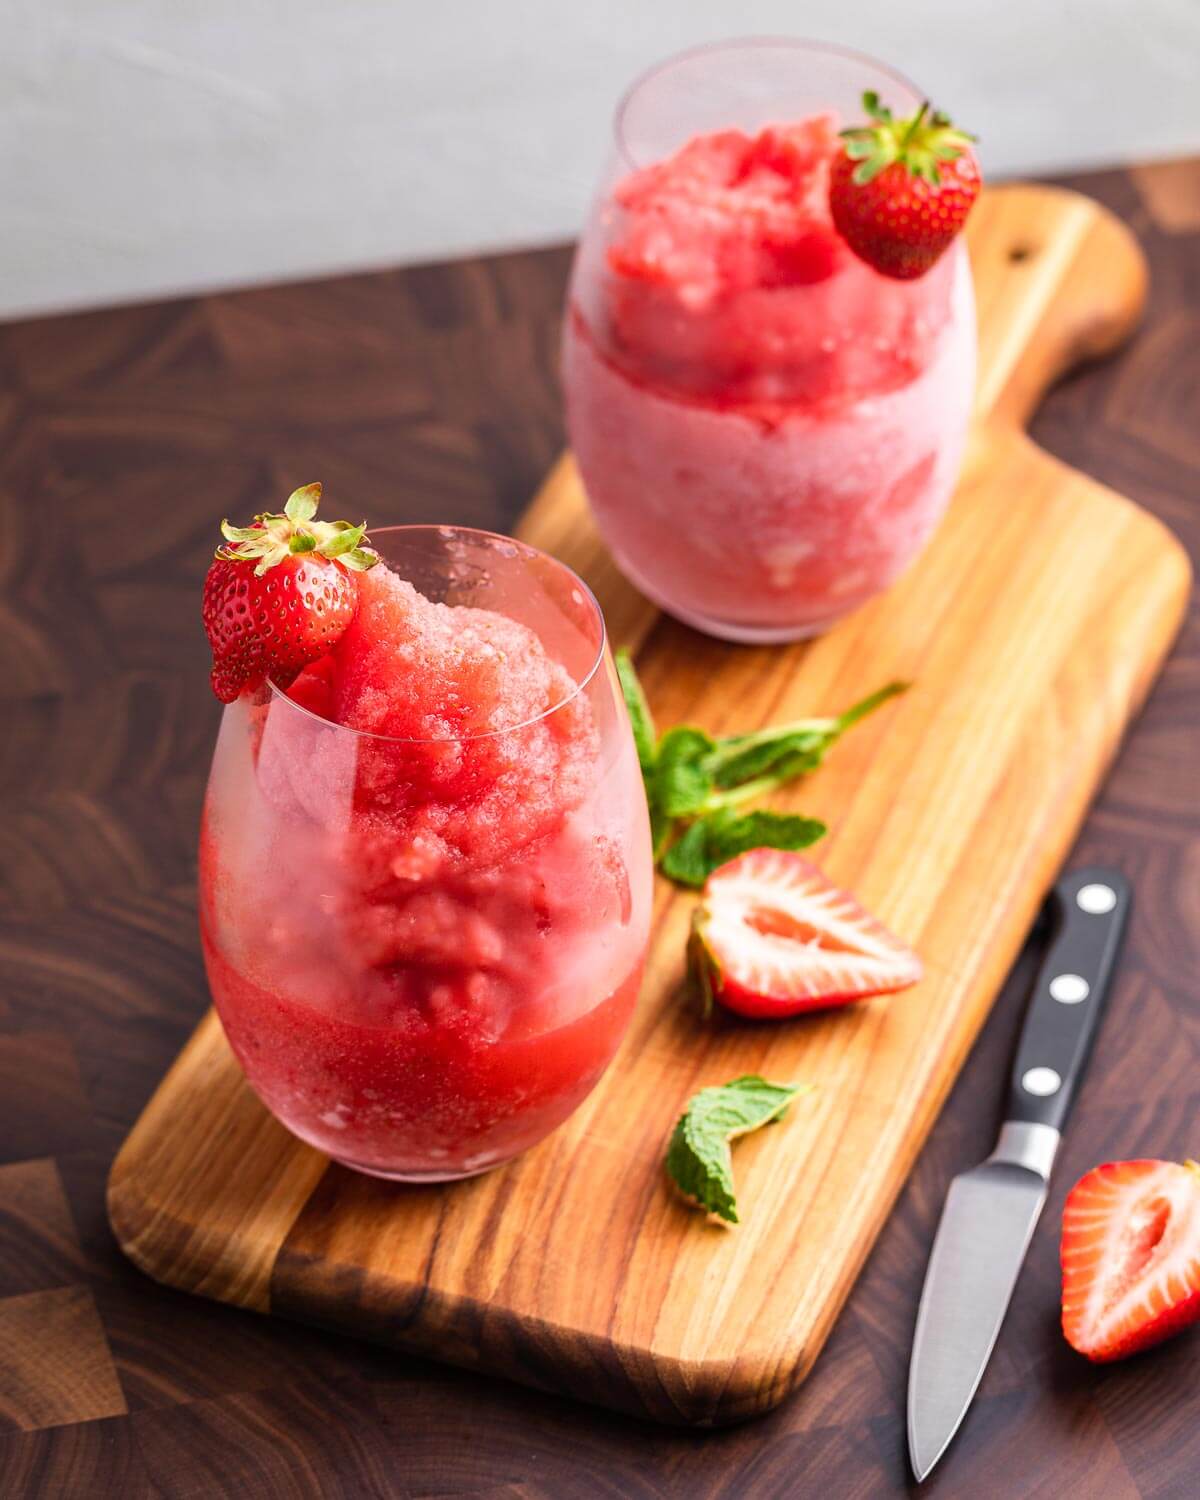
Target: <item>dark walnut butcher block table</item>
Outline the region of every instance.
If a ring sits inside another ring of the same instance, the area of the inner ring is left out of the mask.
[[[208,1003],[194,917],[196,825],[219,709],[208,693],[197,601],[217,518],[254,511],[314,477],[378,524],[435,520],[509,529],[563,446],[556,343],[569,252],[553,250],[0,326],[0,697],[3,701],[0,923],[0,1495],[313,1497],[870,1496],[904,1492],[903,1403],[909,1341],[929,1243],[949,1176],[990,1149],[1032,954],[1003,992],[811,1375],[794,1398],[756,1422],[712,1433],[677,1431],[174,1292],[143,1277],[117,1251],[104,1212],[104,1184],[115,1152]],[[1057,1219],[1070,1182],[1103,1158],[1200,1152],[1200,633],[1194,606],[1175,651],[1085,827],[1075,858],[1120,865],[1135,881],[1138,905],[1118,985],[1017,1295],[965,1431],[928,1488],[943,1495],[1190,1496],[1200,1487],[1200,1337],[1186,1337],[1143,1360],[1095,1371],[1072,1355],[1057,1332]],[[1074,178],[1134,228],[1151,264],[1150,298],[1142,331],[1114,359],[1074,374],[1045,401],[1030,430],[1043,447],[1142,504],[1200,553],[1200,160]]]

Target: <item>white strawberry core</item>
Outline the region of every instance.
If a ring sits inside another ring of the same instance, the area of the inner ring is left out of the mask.
[[[791,855],[758,852],[713,875],[708,888],[705,939],[729,976],[764,993],[817,994],[826,991],[867,991],[897,988],[897,941],[846,893],[830,885],[811,866]]]

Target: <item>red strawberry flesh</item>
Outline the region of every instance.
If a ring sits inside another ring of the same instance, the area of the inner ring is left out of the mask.
[[[693,961],[714,998],[729,1010],[750,1017],[782,1017],[898,991],[916,983],[922,976],[921,960],[846,892],[833,885],[817,867],[789,850],[755,849],[722,866],[710,876],[694,920]]]
[[[1061,1249],[1063,1332],[1072,1347],[1094,1362],[1109,1362],[1158,1344],[1200,1318],[1200,1166],[1153,1160],[1107,1163],[1086,1174],[1073,1188],[1064,1207]]]

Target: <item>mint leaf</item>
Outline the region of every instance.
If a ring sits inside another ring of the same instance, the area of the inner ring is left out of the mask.
[[[630,653],[625,648],[616,652],[615,664],[625,704],[631,723],[639,764],[645,778],[653,771],[656,759],[656,729]]]
[[[769,847],[790,850],[805,849],[827,833],[826,825],[817,819],[762,810],[740,815],[729,809],[722,809],[693,821],[678,840],[666,851],[661,864],[664,873],[681,884],[697,888],[701,887],[713,871],[738,855],[754,848]]]
[[[750,849],[765,847],[794,851],[807,848],[826,834],[827,826],[819,820],[801,815],[782,814],[766,810],[758,810],[743,815],[717,814],[706,820],[708,828],[708,853],[714,869]]]
[[[768,813],[739,816],[735,809],[816,768],[843,732],[908,685],[892,682],[837,717],[807,719],[788,725],[716,739],[695,725],[678,725],[659,737],[630,653],[621,649],[614,657],[647,796],[655,863],[667,876],[687,886],[700,888],[714,869],[751,847],[805,848],[824,834],[826,826],[814,819]],[[369,566],[368,555],[357,547],[342,555],[349,566]],[[681,821],[683,833],[671,842]]]
[[[727,790],[741,787],[752,781],[763,783],[754,789],[753,795],[758,795],[817,768],[826,754],[845,731],[891,698],[907,689],[907,683],[892,682],[863,699],[835,718],[815,718],[720,740],[702,763],[718,789]]]
[[[663,734],[658,741],[657,762],[659,767],[673,768],[699,765],[716,747],[716,741],[704,731],[694,726],[680,724]]]
[[[790,728],[723,741],[716,752],[705,764],[718,788],[729,789],[771,772],[779,773],[782,763],[786,762],[791,776],[816,768],[829,742],[828,736],[814,730]]]
[[[772,1083],[757,1075],[744,1075],[723,1085],[708,1087],[693,1096],[671,1134],[666,1157],[667,1174],[686,1197],[730,1224],[739,1222],[734,1191],[730,1141],[782,1117],[792,1099],[809,1090],[806,1086]]]
[[[676,841],[667,848],[661,860],[661,869],[665,875],[683,885],[698,888],[703,886],[712,868],[708,852],[708,829],[703,819],[692,823]]]
[[[674,826],[674,820],[667,816],[657,805],[653,798],[648,798],[652,849],[652,854],[655,865],[659,864],[668,846]]]
[[[712,787],[712,777],[703,767],[704,757],[714,749],[715,742],[703,731],[691,726],[677,726],[664,735],[659,741],[654,779],[655,795],[666,816],[674,818],[691,816],[704,809]]]

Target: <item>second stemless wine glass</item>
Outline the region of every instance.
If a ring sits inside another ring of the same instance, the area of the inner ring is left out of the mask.
[[[636,754],[595,599],[570,569],[526,545],[485,532],[417,525],[376,531],[371,542],[388,564],[430,600],[498,612],[528,627],[573,685],[537,718],[476,737],[406,741],[360,732],[317,716],[274,687],[256,705],[241,699],[225,709],[206,798],[200,858],[202,940],[212,993],[228,1038],[252,1086],[293,1133],[357,1170],[407,1181],[472,1176],[532,1146],[573,1111],[608,1066],[632,1014],[647,946],[652,877],[647,810]],[[415,652],[410,671],[430,670]]]
[[[960,239],[924,277],[907,283],[882,277],[853,254],[833,227],[826,196],[837,127],[863,119],[862,94],[873,89],[897,116],[915,111],[922,97],[907,80],[866,56],[805,42],[745,41],[705,47],[667,62],[635,83],[617,112],[614,149],[575,260],[564,333],[564,379],[570,440],[598,526],[624,572],[660,607],[710,634],[746,642],[782,641],[816,633],[885,588],[921,549],[946,507],[960,464],[974,384],[975,324],[969,265]]]

